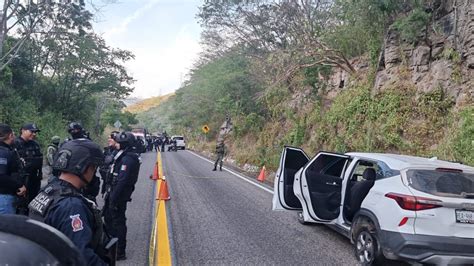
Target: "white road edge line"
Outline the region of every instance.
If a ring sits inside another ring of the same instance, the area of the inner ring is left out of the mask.
[[[273,194],[273,191],[259,184],[249,180],[248,178],[241,175],[230,170],[225,167],[223,167],[223,169],[232,174],[247,182],[260,188],[269,193]],[[214,163],[214,162],[193,152],[189,150],[186,151],[212,164]]]

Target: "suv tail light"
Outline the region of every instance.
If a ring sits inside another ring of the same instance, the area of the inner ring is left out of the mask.
[[[395,193],[387,193],[385,196],[389,198],[394,199],[402,209],[414,211],[418,211],[432,209],[442,207],[441,203],[443,202],[439,200],[422,197],[418,197],[414,196]]]

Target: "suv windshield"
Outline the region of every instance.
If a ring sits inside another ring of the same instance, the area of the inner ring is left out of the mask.
[[[409,185],[413,188],[420,191],[434,195],[440,196],[451,197],[474,198],[474,174],[470,174],[461,172],[432,170],[408,170],[407,174]]]
[[[177,140],[184,140],[184,138],[182,137],[175,137],[172,139]]]

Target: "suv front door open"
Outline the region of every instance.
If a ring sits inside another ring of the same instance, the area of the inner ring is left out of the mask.
[[[346,155],[324,152],[320,152],[305,166],[299,179],[295,180],[294,189],[296,195],[303,204],[303,216],[306,216],[304,220],[313,220],[322,223],[331,223],[339,216],[341,203],[341,198],[342,182],[345,171],[349,164],[350,157]]]
[[[285,146],[280,157],[280,164],[275,177],[273,200],[272,201],[272,210],[292,210],[294,211],[301,210],[302,204],[294,194],[293,187],[296,173],[310,160],[303,150],[298,148]]]

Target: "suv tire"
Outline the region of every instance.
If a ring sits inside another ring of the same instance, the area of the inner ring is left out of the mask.
[[[356,259],[363,265],[383,265],[386,260],[384,256],[381,248],[379,244],[379,239],[376,232],[374,224],[364,222],[358,229],[355,235],[354,244],[354,248]]]

